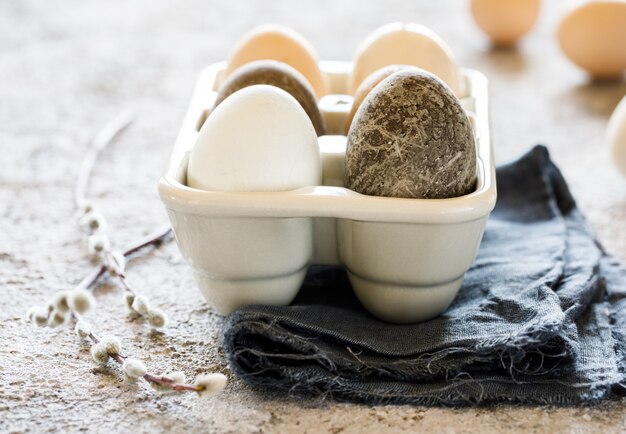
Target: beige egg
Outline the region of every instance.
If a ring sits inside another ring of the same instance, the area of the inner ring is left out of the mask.
[[[257,60],[276,60],[287,64],[299,71],[309,82],[319,97],[328,93],[328,87],[327,82],[318,65],[318,57],[314,49],[306,39],[291,29],[283,26],[273,25],[265,25],[256,28],[247,33],[236,46],[229,56],[225,76],[226,77],[244,64]]]
[[[500,46],[508,46],[516,44],[520,38],[527,34],[534,25],[537,20],[540,9],[540,0],[471,0],[470,5],[471,12],[477,24],[489,37],[494,44]]]
[[[388,65],[370,74],[361,84],[355,92],[351,110],[346,120],[345,129],[346,135],[349,130],[353,119],[358,109],[361,105],[368,94],[382,81],[389,76],[398,71],[413,67],[406,65]]]
[[[252,85],[263,84],[275,86],[284,90],[294,97],[301,105],[311,120],[318,136],[323,135],[325,131],[323,118],[318,106],[314,91],[304,76],[287,64],[271,60],[260,60],[245,64],[232,73],[224,82],[219,90],[214,104],[214,108],[232,94],[239,90]]]
[[[595,1],[583,5],[575,9],[563,18],[558,31],[558,36],[561,48],[565,54],[570,60],[597,78],[616,78],[622,75],[626,67],[626,1]]]
[[[376,30],[368,36],[357,51],[354,61],[353,71],[349,80],[349,91],[354,94],[362,82],[371,74],[382,67],[394,64],[403,64],[417,66],[435,75],[448,85],[457,96],[461,96],[464,90],[458,75],[458,68],[451,52],[446,43],[436,34],[426,27],[415,24],[391,23]]]

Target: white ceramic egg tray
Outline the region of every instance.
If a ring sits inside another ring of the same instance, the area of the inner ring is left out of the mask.
[[[346,94],[351,62],[320,62],[321,69],[327,76],[332,94],[323,97],[319,103],[329,134],[318,138],[323,170],[323,185],[281,192],[224,192],[195,190],[186,185],[186,174],[190,153],[200,128],[210,112],[225,64],[220,63],[207,67],[201,74],[166,171],[159,184],[159,193],[165,205],[181,252],[193,269],[198,284],[207,301],[224,315],[239,307],[252,304],[288,305],[295,297],[310,265],[344,265],[356,294],[368,312],[386,321],[404,323],[423,321],[435,317],[446,309],[458,293],[464,274],[474,261],[488,216],[496,201],[496,182],[488,116],[487,79],[478,71],[461,69],[465,95],[460,99],[472,122],[477,146],[477,189],[472,193],[461,197],[446,199],[409,199],[366,196],[343,187],[346,138],[343,133],[352,97]]]

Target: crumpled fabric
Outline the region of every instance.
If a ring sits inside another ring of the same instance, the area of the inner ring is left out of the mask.
[[[353,293],[345,271],[338,267],[312,267],[295,301],[289,306],[247,306],[230,314],[224,324],[223,344],[232,371],[248,384],[260,389],[276,389],[288,394],[376,404],[409,404],[459,406],[503,402],[565,404],[593,403],[622,394],[626,364],[626,270],[605,253],[578,209],[563,177],[544,146],[537,146],[517,161],[497,169],[498,202],[489,219],[475,263],[466,274],[461,290],[451,306],[441,316],[426,322],[409,325],[395,325],[373,318],[360,304]]]

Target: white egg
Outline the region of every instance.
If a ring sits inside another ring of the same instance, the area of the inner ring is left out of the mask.
[[[624,97],[619,104],[611,116],[607,129],[607,140],[612,152],[613,160],[616,166],[626,178],[626,97]]]
[[[302,187],[321,184],[321,165],[316,132],[307,114],[295,98],[283,90],[276,87],[265,85],[254,85],[235,92],[223,101],[210,115],[202,127],[190,156],[187,177],[188,186],[199,189],[217,191],[286,191]]]

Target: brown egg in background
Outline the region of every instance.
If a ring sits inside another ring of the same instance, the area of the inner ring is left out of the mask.
[[[318,64],[319,60],[316,51],[308,41],[298,33],[288,27],[276,25],[262,25],[245,34],[230,54],[224,76],[226,78],[237,69],[247,63],[257,60],[274,60],[286,63],[301,73],[312,86],[317,97],[320,97],[328,93],[328,86],[326,78],[322,73]]]
[[[394,73],[385,79],[369,93],[355,117],[348,135],[345,163],[346,186],[356,192],[367,195],[402,198],[448,198],[461,196],[472,192],[476,185],[476,152],[474,135],[469,119],[459,101],[447,85],[434,75],[422,70],[406,69]]]
[[[248,63],[237,69],[224,81],[219,90],[214,106],[215,108],[226,98],[235,92],[246,87],[259,84],[271,85],[282,89],[289,93],[298,101],[309,117],[318,136],[324,135],[325,131],[323,118],[317,104],[317,100],[314,91],[303,75],[291,66],[281,62],[270,60],[261,60]]]
[[[541,0],[470,0],[470,10],[475,21],[478,26],[491,40],[494,45],[506,47],[515,45],[519,40],[529,32],[536,22],[539,15]]]
[[[572,62],[589,72],[593,77],[603,79],[616,79],[622,77],[626,68],[626,1],[610,1],[598,0],[586,3],[574,9],[563,18],[558,29],[558,37],[561,49]]]
[[[346,120],[345,131],[346,135],[348,133],[354,117],[359,107],[370,92],[382,81],[394,73],[409,68],[417,69],[419,68],[408,65],[388,65],[388,66],[378,69],[367,77],[356,90],[350,112]]]

